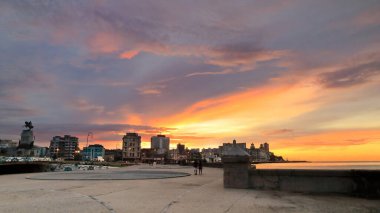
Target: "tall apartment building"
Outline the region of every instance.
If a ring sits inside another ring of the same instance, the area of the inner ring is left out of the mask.
[[[141,153],[141,136],[140,136],[136,133],[127,133],[127,134],[123,136],[123,143],[122,148],[123,156],[123,160],[134,160],[140,159]]]
[[[168,153],[170,145],[170,138],[165,136],[166,135],[159,135],[155,136],[152,136],[151,139],[151,148],[155,150],[157,154],[163,154]]]
[[[64,135],[63,137],[59,136],[54,136],[50,143],[50,145],[49,149],[51,157],[62,158],[66,159],[67,160],[73,160],[75,156],[75,154],[79,152],[79,148],[78,146],[79,142],[77,137],[72,136],[68,135]]]
[[[178,145],[177,143],[177,149],[179,154],[181,155],[185,154],[185,145],[183,145],[179,143]]]

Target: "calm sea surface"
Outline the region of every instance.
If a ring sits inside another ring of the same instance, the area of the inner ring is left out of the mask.
[[[259,169],[323,169],[344,170],[350,169],[367,170],[380,170],[380,161],[375,161],[377,162],[311,162],[289,163],[274,163],[260,164],[256,164],[256,168]]]

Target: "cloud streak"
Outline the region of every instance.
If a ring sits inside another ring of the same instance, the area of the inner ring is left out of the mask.
[[[369,62],[363,63],[338,70],[331,72],[326,73],[322,73],[319,80],[321,84],[325,87],[330,88],[342,88],[349,87],[366,83],[373,80],[373,77],[380,75],[380,64],[379,60],[375,60]]]

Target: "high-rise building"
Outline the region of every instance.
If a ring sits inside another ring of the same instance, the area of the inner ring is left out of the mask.
[[[134,160],[140,159],[141,149],[141,136],[140,136],[136,133],[127,133],[127,134],[123,136],[123,146],[122,144],[123,150],[122,148],[123,156],[123,160]]]
[[[151,148],[155,150],[157,154],[163,154],[168,153],[170,145],[170,138],[165,136],[166,135],[159,135],[155,136],[152,136],[151,139]]]
[[[184,155],[185,153],[185,145],[183,145],[179,143],[178,145],[177,143],[177,148],[178,152],[180,155]]]
[[[56,158],[62,158],[68,160],[73,160],[75,156],[79,151],[78,142],[79,144],[78,138],[73,136],[67,135],[62,136],[64,137],[58,136],[54,136],[50,143],[50,145],[49,149],[51,157]]]

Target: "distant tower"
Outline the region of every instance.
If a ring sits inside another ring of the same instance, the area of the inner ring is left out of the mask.
[[[255,145],[252,143],[251,142],[250,149],[253,150],[255,149]]]
[[[267,152],[269,152],[269,144],[265,142],[264,145],[264,150]]]
[[[177,143],[177,149],[180,155],[186,154],[185,153],[185,145],[183,145],[179,143],[178,145]]]
[[[151,148],[156,150],[157,154],[163,154],[168,152],[170,148],[170,138],[165,136],[166,135],[158,135],[156,136],[152,136],[151,139]]]

